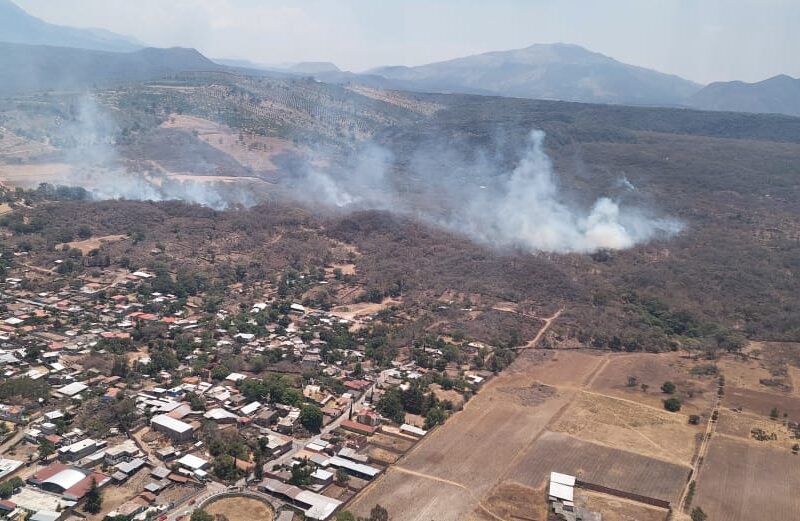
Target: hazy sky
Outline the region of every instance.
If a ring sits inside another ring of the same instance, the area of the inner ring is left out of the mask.
[[[700,82],[737,79],[756,81],[781,73],[800,77],[800,0],[327,0],[58,0],[13,0],[30,13],[53,23],[83,27],[98,27],[133,36],[150,45],[195,47],[209,57],[246,59],[269,64],[303,61],[332,61],[344,69],[359,71],[378,65],[415,65],[486,51],[524,47],[534,43],[568,42],[578,44],[628,63],[649,67]]]

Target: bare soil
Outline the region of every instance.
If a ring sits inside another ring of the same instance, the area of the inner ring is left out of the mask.
[[[84,240],[71,242],[57,245],[57,247],[65,247],[79,249],[84,255],[93,250],[100,248],[103,244],[120,241],[125,239],[126,235],[106,235],[108,236],[94,237]]]
[[[561,432],[587,440],[680,464],[690,465],[696,448],[696,436],[700,428],[689,425],[686,416],[616,398],[580,392],[570,407],[551,430]]]
[[[701,507],[711,520],[748,521],[763,519],[797,519],[800,511],[800,494],[796,493],[800,485],[800,474],[797,470],[800,457],[794,456],[787,450],[762,447],[725,436],[718,436],[711,440],[710,448],[698,476],[696,492],[692,505]]]
[[[254,498],[246,497],[228,497],[213,502],[204,508],[209,513],[213,515],[223,515],[230,521],[272,521],[274,518],[274,511],[272,507],[265,502]]]

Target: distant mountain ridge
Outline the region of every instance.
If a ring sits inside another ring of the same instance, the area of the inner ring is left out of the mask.
[[[368,74],[412,85],[421,90],[499,95],[503,96],[601,103],[679,105],[703,86],[680,77],[626,64],[576,45],[558,43],[554,44],[537,44],[521,49],[492,52],[414,67],[393,66],[370,69]]]
[[[18,94],[52,89],[59,90],[78,89],[101,84],[114,84],[129,81],[140,81],[154,79],[184,71],[212,71],[229,69],[211,61],[194,49],[178,48],[163,49],[155,48],[145,48],[137,51],[121,53],[64,47],[0,43],[0,77],[4,78],[0,85],[0,94]]]
[[[714,82],[693,95],[687,103],[690,107],[710,110],[762,113],[778,113],[796,116],[800,116],[800,79],[793,78],[787,75],[778,75],[760,82],[748,83],[739,81],[725,82]]]
[[[9,0],[0,0],[0,41],[14,43],[34,45],[45,45],[120,52],[140,49],[146,46],[132,38],[101,29],[81,29],[50,24],[29,14]]]

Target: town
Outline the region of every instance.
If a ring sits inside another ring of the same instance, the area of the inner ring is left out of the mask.
[[[0,508],[10,520],[22,515],[33,521],[154,519],[178,521],[207,505],[221,514],[241,503],[241,497],[275,510],[276,519],[328,519],[456,409],[495,372],[488,369],[492,347],[466,339],[430,338],[389,360],[374,355],[378,322],[397,320],[391,308],[371,305],[322,309],[286,299],[293,285],[306,292],[343,277],[341,266],[317,274],[286,273],[274,283],[230,284],[226,299],[209,304],[200,291],[189,297],[178,274],[125,269],[93,262],[98,252],[81,253],[66,244],[50,270],[31,265],[25,250],[3,252],[5,277],[0,285],[0,356],[5,380],[0,384],[3,486]],[[42,291],[57,279],[63,283],[61,289]],[[77,263],[93,265],[88,271],[73,268]]]

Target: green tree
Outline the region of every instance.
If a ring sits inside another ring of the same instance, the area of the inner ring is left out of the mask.
[[[313,465],[309,463],[307,459],[304,460],[293,465],[291,469],[291,476],[288,482],[293,485],[300,486],[311,484],[311,476],[314,471]]]
[[[44,438],[42,438],[39,444],[38,450],[39,458],[41,459],[45,459],[54,453],[56,449],[55,445],[50,441]]]
[[[388,512],[385,508],[380,505],[376,505],[371,509],[370,514],[369,521],[389,521],[389,517]]]
[[[319,433],[323,423],[323,413],[317,406],[311,405],[306,405],[302,407],[300,417],[299,419],[301,424],[309,431],[315,433]]]
[[[664,408],[668,411],[672,412],[676,412],[680,411],[681,407],[681,401],[676,398],[671,398],[664,400]]]
[[[662,384],[661,388],[662,392],[666,393],[667,394],[671,394],[675,393],[676,387],[674,383],[670,381],[667,381]]]
[[[708,516],[707,515],[700,507],[695,507],[692,511],[691,513],[691,517],[692,521],[706,521]]]
[[[405,412],[403,406],[403,402],[400,390],[398,387],[393,387],[385,392],[378,401],[376,408],[382,415],[391,419],[396,423],[401,424],[405,422]]]
[[[100,512],[102,508],[102,496],[97,486],[96,480],[93,477],[91,483],[89,490],[86,495],[86,501],[84,506],[84,510],[89,513],[96,514]]]
[[[338,468],[335,475],[337,483],[343,484],[346,483],[350,480],[350,476],[348,472],[344,469],[342,468]]]
[[[202,509],[196,509],[191,513],[190,521],[214,521],[214,516]]]
[[[439,405],[434,407],[430,408],[425,418],[425,428],[429,430],[435,426],[444,423],[446,419],[446,413]]]

